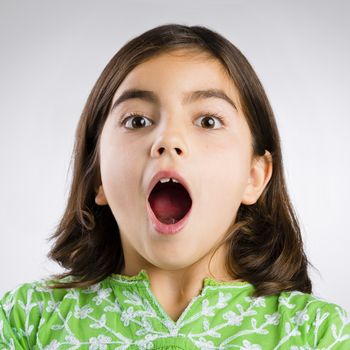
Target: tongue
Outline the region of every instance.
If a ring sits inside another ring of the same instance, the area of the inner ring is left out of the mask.
[[[150,205],[154,213],[158,219],[162,222],[166,224],[174,224],[185,216],[191,206],[191,200],[187,192],[181,185],[168,183],[170,184],[156,186],[156,187],[152,192],[149,198]]]

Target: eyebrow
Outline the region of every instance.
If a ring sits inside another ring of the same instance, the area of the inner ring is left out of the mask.
[[[218,98],[224,100],[230,104],[233,108],[237,110],[236,106],[232,99],[222,90],[218,89],[209,89],[205,90],[198,90],[189,92],[184,94],[182,104],[186,104],[194,102],[200,100],[210,98]],[[134,99],[139,99],[158,105],[160,104],[159,100],[156,94],[152,91],[137,89],[126,89],[114,103],[111,109],[111,113],[118,105],[127,100]]]

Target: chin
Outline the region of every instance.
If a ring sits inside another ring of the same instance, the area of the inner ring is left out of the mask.
[[[190,266],[195,262],[190,260],[186,261],[183,260],[179,261],[179,256],[178,256],[171,259],[168,258],[170,257],[164,257],[163,259],[159,259],[159,257],[154,262],[150,262],[153,266],[159,269],[171,271],[175,271],[188,268]]]

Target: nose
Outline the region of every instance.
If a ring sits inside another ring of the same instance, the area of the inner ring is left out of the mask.
[[[180,132],[180,128],[175,126],[174,123],[169,123],[165,129],[161,131],[161,133],[157,135],[156,139],[152,146],[151,151],[151,158],[157,158],[161,156],[167,156],[173,158],[177,156],[181,156],[183,157],[187,155],[187,147],[184,138],[184,132]]]

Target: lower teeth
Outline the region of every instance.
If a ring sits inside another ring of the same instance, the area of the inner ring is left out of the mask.
[[[174,218],[168,218],[164,220],[164,223],[167,224],[174,224],[178,221]]]

